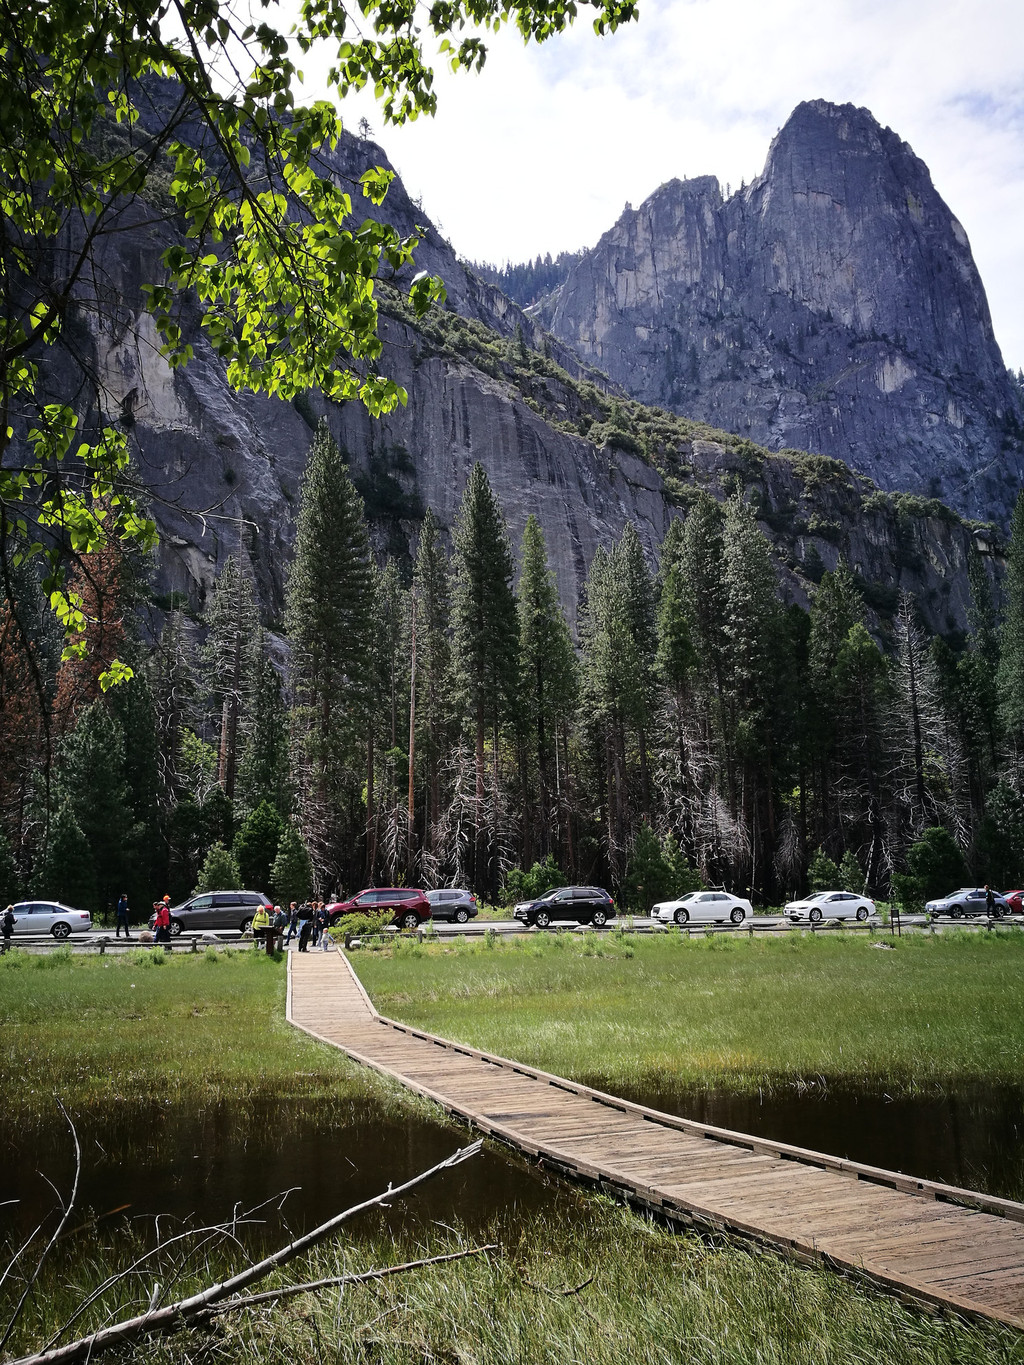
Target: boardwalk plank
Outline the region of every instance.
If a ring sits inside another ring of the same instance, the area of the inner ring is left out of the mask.
[[[778,1250],[823,1256],[869,1275],[882,1287],[948,1307],[1024,1327],[1024,1206],[969,1193],[747,1136],[675,1119],[501,1059],[493,1058],[378,1017],[346,959],[339,954],[312,954],[289,958],[288,1017],[292,1023],[423,1094],[515,1146],[583,1176],[603,1180],[656,1207],[665,1207],[712,1227],[756,1238]],[[990,1209],[966,1207],[958,1198]]]

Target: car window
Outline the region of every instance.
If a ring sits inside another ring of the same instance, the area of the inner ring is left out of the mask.
[[[359,894],[355,899],[354,903],[360,905],[371,905],[377,903],[378,898],[375,892],[370,891]]]
[[[211,907],[213,903],[213,895],[204,895],[195,898],[191,903],[189,908],[196,910],[207,909]]]
[[[213,900],[214,906],[236,906],[243,903],[240,896],[236,893],[222,893],[214,895]]]

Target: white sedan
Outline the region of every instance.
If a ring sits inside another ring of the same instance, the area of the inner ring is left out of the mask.
[[[803,899],[787,903],[784,908],[785,915],[794,923],[806,920],[811,923],[819,923],[825,920],[854,919],[863,922],[876,913],[875,903],[864,896],[842,891],[822,891]]]
[[[684,925],[688,923],[731,923],[739,926],[754,913],[750,902],[725,891],[697,891],[677,899],[656,904],[652,907],[651,914],[652,919]]]
[[[14,935],[49,933],[56,939],[65,939],[73,933],[84,933],[92,929],[91,913],[66,906],[58,902],[33,901],[16,903],[12,908],[15,916]]]

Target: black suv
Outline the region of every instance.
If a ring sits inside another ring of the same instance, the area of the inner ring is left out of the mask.
[[[177,937],[184,930],[200,931],[208,929],[235,928],[246,933],[259,906],[272,907],[272,902],[262,893],[247,891],[224,891],[197,895],[170,910],[170,934]],[[151,929],[155,918],[153,914],[149,922]]]
[[[555,888],[536,900],[516,904],[513,917],[537,928],[545,928],[555,920],[592,924],[596,927],[602,927],[615,914],[614,903],[609,893],[600,888],[580,886]]]

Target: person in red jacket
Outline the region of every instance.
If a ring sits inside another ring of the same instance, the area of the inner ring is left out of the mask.
[[[166,897],[165,900],[155,904],[156,913],[154,923],[154,941],[158,943],[170,942],[171,937],[170,930],[170,912]]]

